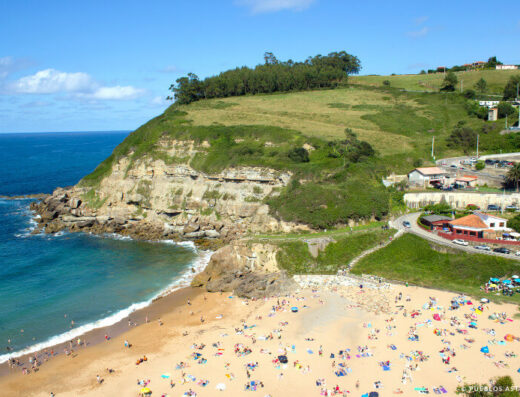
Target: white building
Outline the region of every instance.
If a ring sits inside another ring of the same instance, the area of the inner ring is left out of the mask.
[[[437,167],[424,167],[422,168],[417,168],[412,171],[408,174],[408,179],[409,183],[417,185],[426,186],[434,184],[444,184],[448,175],[448,173]]]
[[[496,231],[505,231],[509,230],[507,227],[507,219],[502,218],[485,213],[483,213],[475,211],[474,214],[478,216],[488,227],[490,229]]]
[[[518,66],[516,65],[496,65],[496,70],[514,70],[518,69]]]
[[[481,106],[485,106],[489,108],[496,107],[501,102],[499,101],[479,101],[479,105]]]

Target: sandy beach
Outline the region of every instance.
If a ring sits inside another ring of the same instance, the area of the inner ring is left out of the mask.
[[[520,341],[505,339],[506,335],[520,336],[516,305],[489,303],[479,307],[480,303],[467,297],[459,298],[460,308],[450,311],[450,302],[457,294],[420,288],[394,285],[336,286],[332,283],[322,288],[305,287],[287,297],[275,297],[254,301],[246,301],[228,294],[185,293],[183,304],[173,305],[158,317],[101,343],[78,348],[69,357],[62,353],[41,365],[38,371],[23,375],[21,367],[10,368],[9,374],[0,378],[0,386],[6,396],[73,396],[98,396],[102,395],[137,396],[144,387],[149,388],[154,396],[180,396],[253,395],[277,397],[287,395],[310,396],[346,395],[359,396],[376,390],[380,396],[424,394],[426,387],[430,394],[453,395],[458,385],[475,382],[484,383],[496,376],[510,375],[516,384],[520,384]],[[132,347],[125,347],[126,340]]]

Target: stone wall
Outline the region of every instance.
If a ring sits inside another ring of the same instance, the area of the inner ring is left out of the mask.
[[[454,208],[460,209],[464,209],[467,205],[472,204],[479,206],[482,209],[486,209],[488,205],[494,204],[503,208],[509,205],[514,205],[520,207],[520,193],[515,193],[503,195],[504,194],[453,192],[426,192],[421,193],[406,193],[404,196],[404,200],[408,208],[417,209],[429,204],[436,204],[444,201]]]

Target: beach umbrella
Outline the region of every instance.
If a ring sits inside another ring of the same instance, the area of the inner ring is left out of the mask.
[[[513,275],[512,277],[513,279],[517,279],[520,278],[518,275]]]
[[[296,307],[292,307],[291,310],[293,313],[297,313],[298,312],[298,308]]]
[[[512,283],[511,280],[507,279],[505,280],[503,280],[502,283],[505,284],[511,284]]]
[[[490,278],[490,281],[493,283],[497,283],[501,281],[497,278]]]
[[[168,373],[164,373],[166,374],[162,374],[161,377],[165,379],[170,378],[171,375]]]
[[[489,303],[489,299],[485,298],[482,298],[481,301],[483,303]]]
[[[220,391],[222,391],[226,390],[226,385],[224,383],[220,383],[216,385],[216,389]]]
[[[514,336],[511,334],[506,334],[504,337],[505,340],[508,341],[514,341]]]
[[[369,397],[379,397],[379,393],[377,392],[370,392],[369,395]]]
[[[487,353],[485,354],[489,353],[489,347],[487,346],[482,347],[480,350],[482,353]]]
[[[146,388],[142,388],[140,391],[140,393],[144,395],[151,394],[152,394],[151,388],[150,390],[148,387],[144,387]]]

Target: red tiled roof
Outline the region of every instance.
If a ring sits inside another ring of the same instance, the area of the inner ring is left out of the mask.
[[[482,221],[480,217],[476,215],[472,214],[449,222],[450,225],[456,226],[469,227],[477,229],[487,229],[488,225]]]

